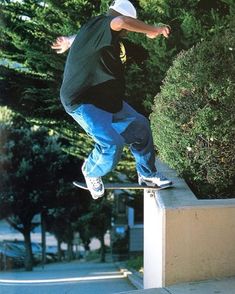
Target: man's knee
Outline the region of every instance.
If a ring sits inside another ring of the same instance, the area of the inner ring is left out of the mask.
[[[140,131],[140,133],[149,133],[151,129],[150,128],[150,124],[149,120],[145,117],[146,116],[140,115],[136,121],[135,126],[137,132]]]

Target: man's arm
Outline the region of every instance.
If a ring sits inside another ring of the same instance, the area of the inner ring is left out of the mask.
[[[118,16],[113,19],[110,24],[111,29],[115,31],[128,30],[126,31],[141,33],[146,34],[147,37],[151,38],[155,38],[160,35],[162,35],[167,38],[170,32],[169,27],[167,26],[156,27],[156,26],[149,25],[139,20],[130,17],[124,16]]]
[[[59,54],[63,53],[68,50],[71,46],[73,42],[76,37],[76,35],[72,35],[72,36],[65,37],[67,36],[62,36],[58,37],[54,43],[52,44],[51,48],[53,49]]]

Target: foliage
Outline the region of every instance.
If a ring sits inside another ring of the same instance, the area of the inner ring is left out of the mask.
[[[34,123],[50,127],[68,141],[65,148],[68,153],[84,158],[91,149],[92,145],[90,138],[85,135],[74,121],[64,112],[58,98],[66,55],[57,55],[50,48],[51,43],[58,35],[70,35],[76,33],[82,24],[92,16],[101,13],[105,13],[110,2],[106,0],[99,1],[69,0],[57,1],[53,0],[41,1],[35,0],[11,1],[3,0],[0,5],[2,13],[0,33],[2,37],[0,41],[1,50],[0,57],[8,61],[13,68],[0,67],[1,78],[0,85],[4,90],[1,94],[0,103],[8,106],[21,113],[27,118],[32,119]],[[161,37],[151,40],[140,34],[129,34],[128,39],[139,46],[136,47],[125,41],[129,55],[135,57],[129,59],[126,72],[127,88],[126,99],[139,111],[145,114],[150,112],[155,94],[159,92],[160,86],[167,70],[171,64],[174,57],[180,50],[187,49],[203,38],[227,27],[227,17],[232,2],[219,0],[213,1],[188,1],[186,5],[182,0],[173,1],[169,0],[164,1],[158,0],[142,0],[133,2],[138,8],[140,18],[152,24],[165,23],[170,24],[172,28],[172,35],[167,41]],[[125,149],[123,160],[118,167],[119,171],[129,174],[133,177],[134,165],[128,149]],[[12,62],[18,62],[18,66],[12,66]],[[140,48],[145,48],[146,52]]]
[[[85,222],[83,227],[79,226],[80,222],[80,218],[84,215],[89,211],[90,202],[90,198],[87,192],[82,190],[78,191],[72,187],[71,183],[60,180],[62,183],[61,188],[57,194],[57,198],[56,205],[46,211],[46,228],[48,232],[54,234],[59,244],[64,242],[72,246],[74,238],[74,233],[79,232],[83,243],[86,244],[87,240],[83,238],[83,231],[87,231],[88,226]],[[90,242],[90,240],[93,236],[89,233],[88,240],[88,245]],[[71,167],[71,165],[67,167]],[[69,258],[71,259],[71,255]]]
[[[0,71],[1,78],[0,85],[2,90],[0,100],[1,105],[8,105],[12,109],[22,114],[28,119],[33,120],[33,124],[43,125],[51,128],[56,131],[67,140],[67,144],[63,146],[70,154],[77,155],[82,159],[91,147],[91,140],[82,134],[80,129],[77,125],[64,111],[58,97],[66,55],[57,55],[50,47],[55,38],[60,35],[68,35],[72,33],[76,33],[81,25],[98,9],[99,4],[95,1],[50,1],[24,0],[26,1],[1,1],[0,8],[2,12],[1,21],[2,25],[0,31],[2,37],[0,41],[1,52],[0,57],[5,60],[11,67],[1,66]]]
[[[138,256],[134,258],[132,258],[126,262],[127,268],[137,270],[135,271],[139,271],[143,269],[143,255],[139,256]]]
[[[2,196],[1,203],[5,209],[3,217],[14,210],[8,201],[14,198],[16,192],[21,203],[18,208],[27,215],[30,229],[32,216],[41,211],[47,212],[47,225],[49,230],[53,232],[61,239],[65,241],[71,240],[74,228],[80,230],[76,222],[82,214],[89,209],[93,214],[93,218],[100,224],[99,233],[105,231],[110,224],[109,212],[101,205],[105,212],[100,214],[94,206],[89,207],[88,194],[83,197],[83,193],[74,192],[65,184],[72,181],[71,175],[77,178],[81,177],[80,166],[75,158],[67,155],[74,155],[79,158],[84,158],[92,147],[91,139],[81,131],[79,127],[64,111],[58,98],[66,55],[58,55],[50,49],[51,44],[58,35],[70,35],[76,33],[82,24],[93,15],[98,14],[100,7],[104,11],[107,7],[107,1],[66,0],[62,1],[51,0],[45,1],[32,0],[14,1],[3,0],[0,4],[1,13],[0,40],[1,51],[0,56],[1,61],[0,70],[0,105],[6,105],[26,118],[27,123],[18,116],[13,118],[20,120],[18,124],[11,122],[14,126],[12,130],[4,125],[4,132],[1,139],[5,142],[0,151],[1,159],[7,161],[0,165],[5,184],[1,188]],[[122,161],[118,169],[121,170],[133,168],[133,163]],[[94,234],[98,234],[96,229],[96,233],[91,229],[83,239],[89,239]],[[16,159],[11,171],[7,165],[12,165],[11,159]],[[21,195],[17,187],[16,182],[23,187]],[[50,154],[47,153],[47,144],[52,145]],[[21,227],[21,219],[17,219],[17,228]],[[79,206],[74,200],[79,195]],[[36,134],[33,138],[31,130]],[[31,129],[31,125],[38,126]],[[35,202],[31,204],[31,198]],[[96,228],[93,224],[91,228]],[[93,209],[98,213],[92,212]],[[62,172],[66,168],[66,172]]]
[[[47,0],[43,1],[35,0],[12,1],[4,0],[0,4],[1,14],[0,25],[0,55],[2,66],[0,64],[0,105],[5,105],[22,114],[28,121],[40,127],[41,139],[36,139],[36,129],[32,138],[28,126],[21,122],[23,127],[16,126],[17,117],[14,123],[13,138],[10,140],[12,121],[6,117],[2,131],[1,140],[7,143],[0,147],[0,171],[5,183],[4,189],[9,188],[5,190],[1,204],[6,216],[10,208],[9,204],[15,192],[20,193],[16,184],[22,185],[21,204],[30,219],[46,201],[50,201],[50,213],[48,219],[48,227],[64,240],[71,239],[72,233],[59,235],[58,226],[63,227],[64,232],[68,232],[71,228],[70,223],[78,229],[87,226],[82,235],[85,244],[89,239],[92,234],[101,236],[110,224],[109,219],[110,215],[109,210],[104,209],[105,213],[101,212],[104,200],[87,207],[84,203],[83,194],[79,197],[79,204],[83,207],[76,207],[70,215],[76,197],[64,183],[71,180],[71,175],[68,167],[66,174],[68,178],[64,179],[66,173],[58,174],[62,169],[57,156],[65,158],[66,154],[57,153],[61,149],[67,153],[82,158],[86,157],[92,146],[91,140],[64,111],[58,98],[66,55],[57,55],[49,47],[58,35],[70,35],[76,33],[84,22],[92,16],[106,11],[109,0],[96,1],[76,0]],[[152,24],[167,23],[172,27],[172,34],[167,40],[160,37],[154,40],[147,39],[144,35],[136,34],[130,34],[125,42],[131,41],[137,44],[138,48],[130,45],[130,55],[135,55],[135,64],[130,60],[126,68],[127,92],[126,99],[139,111],[145,114],[149,114],[153,103],[153,97],[159,92],[162,81],[174,58],[182,49],[186,50],[202,40],[217,34],[223,34],[228,28],[229,24],[228,15],[234,15],[234,5],[232,0],[191,0],[186,2],[181,0],[141,0],[133,2],[139,6],[139,14],[140,18]],[[203,172],[198,173],[198,166],[194,165],[197,158],[192,159],[190,151],[183,151],[188,161],[184,174],[188,175],[189,165],[193,163],[193,175],[190,170],[190,180],[198,177],[197,183],[204,183],[205,175],[210,179],[206,183],[206,189],[214,183],[219,165],[212,175],[207,174],[204,167]],[[180,150],[174,148],[165,155],[163,149],[168,147],[162,145],[165,139],[169,138],[168,146],[174,143],[178,147],[177,143],[159,130],[154,121],[153,125],[155,139],[163,158],[172,164],[172,159]],[[208,131],[206,139],[210,146],[197,153],[200,159],[202,151],[207,155],[206,150],[214,150],[215,143],[224,150],[221,161],[227,161],[222,165],[227,167],[228,150],[229,146],[220,144],[221,135],[212,134]],[[134,163],[126,147],[124,156],[117,169],[127,174],[130,179],[134,179]],[[54,183],[60,183],[57,191],[59,195],[63,195],[68,197],[65,203],[62,196],[55,204],[53,198],[55,187]],[[74,219],[83,213],[87,209],[91,210],[84,222],[74,223]],[[228,97],[228,91],[233,87],[226,82],[223,89],[218,87],[216,91]],[[62,139],[58,147],[58,141],[52,136],[48,136],[48,130],[41,128],[43,126],[52,129],[49,133],[58,134]],[[54,163],[44,168],[43,157],[48,150],[49,154],[47,160]],[[32,203],[23,202],[29,195],[35,205],[32,209],[28,205]],[[73,171],[72,162],[77,163],[73,156],[66,165]],[[222,168],[222,177],[229,178],[231,173]],[[212,86],[208,88],[208,96],[213,95],[217,97]],[[210,110],[204,108],[209,112],[204,114],[204,122],[209,120]],[[216,153],[207,157],[215,160],[221,156]],[[198,141],[198,151],[204,143],[204,138]],[[17,154],[17,159],[12,166],[10,158]],[[222,115],[217,108],[218,116],[217,125],[221,121]],[[183,172],[181,163],[177,163],[176,167]],[[189,70],[193,69],[194,63],[189,62],[192,68],[185,67]],[[176,126],[172,139],[179,130]],[[188,54],[182,53],[182,60]],[[35,160],[29,159],[31,155],[35,156]],[[23,150],[22,158],[19,158],[21,150]],[[11,181],[6,171],[7,169],[10,173]],[[8,169],[17,170],[15,174]],[[183,79],[188,78],[183,72]],[[198,126],[198,133],[203,133]],[[205,70],[205,76],[210,73]],[[227,132],[225,138],[229,139]],[[222,127],[226,127],[223,122]]]
[[[118,258],[119,260],[124,258],[128,255],[129,245],[129,238],[128,234],[125,234],[125,236],[119,236],[115,238],[112,244],[112,252],[113,254],[117,254],[119,255]]]
[[[6,107],[0,108],[0,139],[1,143],[0,150],[0,170],[2,179],[0,183],[0,217],[8,219],[12,226],[24,234],[30,232],[33,228],[32,220],[35,215],[43,212],[46,218],[46,224],[47,230],[54,234],[60,242],[65,242],[72,245],[74,236],[74,232],[79,232],[83,242],[88,245],[92,237],[97,237],[103,242],[104,235],[110,227],[112,211],[111,203],[105,198],[95,202],[91,200],[89,193],[85,191],[74,189],[71,183],[74,179],[83,180],[78,175],[77,171],[82,164],[79,160],[70,156],[64,152],[58,137],[51,132],[44,128],[31,125],[25,122],[21,116],[15,114]]]
[[[89,212],[81,216],[79,220],[78,225],[79,231],[82,231],[85,226],[87,231],[88,236],[86,236],[86,239],[89,235],[90,237],[96,237],[100,240],[101,244],[100,252],[101,254],[101,261],[104,262],[105,260],[105,248],[104,237],[107,231],[108,230],[109,230],[111,226],[112,210],[112,202],[109,198],[103,197],[101,199],[94,201],[91,202],[89,208]],[[84,237],[84,232],[81,232],[81,237]]]
[[[1,175],[0,190],[0,218],[6,218],[12,226],[23,234],[25,238],[26,248],[28,249],[26,263],[26,268],[31,270],[32,262],[31,257],[30,232],[33,228],[32,220],[35,215],[50,208],[56,207],[61,198],[65,197],[67,201],[71,200],[71,187],[69,192],[65,193],[65,183],[73,180],[76,170],[71,162],[76,163],[75,159],[72,160],[67,154],[63,152],[57,136],[53,136],[47,129],[29,125],[21,116],[15,114],[4,106],[0,110],[0,139],[1,143],[0,148],[0,171]],[[74,208],[74,203],[70,202],[70,210]]]
[[[94,251],[89,251],[86,256],[86,261],[95,261],[99,259],[100,257],[100,253],[99,251],[101,250],[92,250]]]
[[[4,62],[0,66],[0,86],[2,90],[0,96],[0,104],[9,106],[13,110],[21,113],[29,120],[38,125],[42,125],[52,129],[67,141],[62,148],[68,153],[82,158],[86,157],[92,146],[92,141],[80,128],[74,120],[66,114],[59,100],[59,91],[62,80],[64,66],[67,54],[60,55],[56,54],[50,47],[55,38],[61,35],[69,35],[74,34],[78,31],[82,24],[92,16],[107,11],[108,1],[65,0],[61,1],[48,0],[42,2],[37,0],[9,1],[1,1],[0,8],[2,12],[0,32],[1,35],[0,44],[1,49],[0,56]],[[134,165],[129,163],[127,165],[121,162],[118,168],[119,172],[129,168],[134,169]],[[127,163],[129,161],[130,155],[125,148],[125,157]]]
[[[156,96],[151,119],[154,132],[154,139],[162,159],[178,170],[196,190],[199,197],[234,197],[235,173],[235,148],[235,116],[235,104],[234,95],[235,91],[234,76],[235,45],[234,30],[230,29],[222,34],[216,35],[208,41],[203,41],[196,46],[185,52],[181,52],[175,60],[168,72],[160,93]]]
[[[132,64],[128,66],[127,75],[127,100],[139,111],[145,114],[150,114],[153,102],[153,97],[160,91],[160,87],[167,71],[171,65],[174,58],[181,50],[186,50],[202,40],[218,32],[223,33],[228,27],[228,17],[232,12],[233,5],[231,1],[215,0],[217,1],[205,0],[196,1],[194,0],[187,1],[177,0],[139,0],[139,18],[151,24],[168,24],[171,28],[171,35],[167,40],[162,37],[153,40],[147,38],[141,34],[129,34],[128,39],[142,46],[148,51],[149,57],[141,63],[137,64]]]

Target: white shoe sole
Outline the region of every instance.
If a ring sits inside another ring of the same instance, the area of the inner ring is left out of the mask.
[[[104,196],[104,192],[103,194],[98,194],[100,195],[95,194],[95,195],[90,192],[93,199],[96,200],[99,198],[103,197]]]

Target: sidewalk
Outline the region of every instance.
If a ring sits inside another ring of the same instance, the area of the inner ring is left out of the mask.
[[[0,294],[50,294],[54,293],[59,294],[75,294],[79,293],[83,294],[111,294],[134,290],[136,289],[129,281],[124,273],[118,270],[114,263],[108,262],[106,263],[94,262],[73,261],[69,263],[67,262],[56,263],[45,265],[44,269],[41,266],[35,267],[32,272],[26,272],[23,270],[19,270],[8,272],[0,272]]]
[[[125,263],[121,262],[116,262],[116,266],[121,270],[125,272],[129,280],[138,290],[131,291],[118,293],[119,294],[235,294],[235,277],[225,278],[224,279],[208,280],[196,282],[182,283],[166,287],[160,288],[149,289],[143,290],[143,275],[131,269],[130,270],[125,268]]]
[[[155,289],[139,290],[127,292],[119,293],[120,294],[175,294],[235,294],[235,277],[230,277],[232,278],[228,278],[219,280],[211,280],[198,282],[184,283],[167,287]]]

